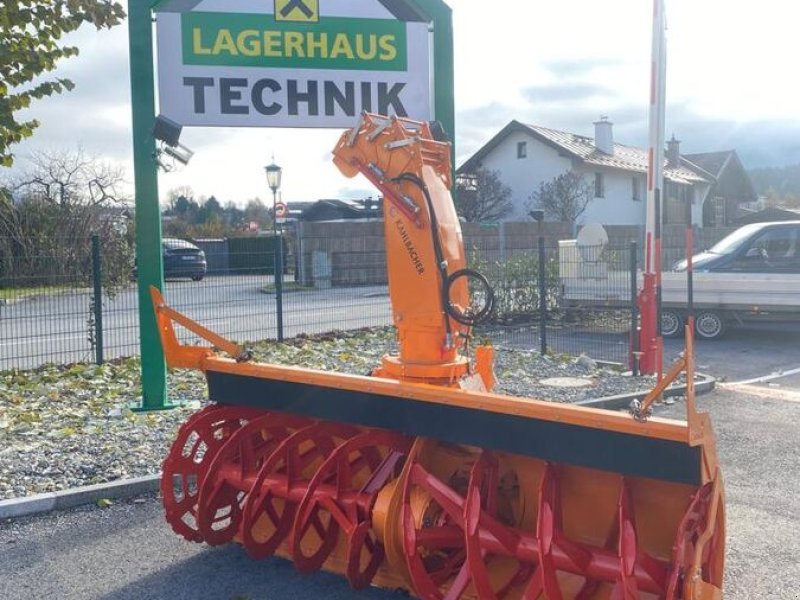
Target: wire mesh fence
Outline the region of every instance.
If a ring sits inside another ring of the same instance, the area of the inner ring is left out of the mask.
[[[91,306],[91,295],[88,290],[92,274],[90,239],[32,240],[24,244],[12,238],[0,238],[0,367],[27,367],[48,359],[55,360],[68,356],[73,360],[88,360],[92,359],[90,334],[94,315]]]
[[[530,248],[519,248],[512,252],[484,251],[473,247],[472,264],[487,274],[496,294],[494,318],[480,328],[479,333],[492,340],[495,344],[562,354],[578,355],[585,354],[595,359],[629,365],[633,338],[630,332],[636,329],[635,296],[636,266],[636,245],[612,247],[578,247],[574,240],[550,243],[544,238],[538,238],[539,243],[533,240]]]
[[[206,253],[202,276],[192,270],[167,268],[164,291],[168,304],[215,332],[240,343],[392,325],[382,222],[307,224],[286,229],[281,246],[267,241],[193,240]],[[635,252],[628,246],[580,248],[572,241],[560,241],[564,231],[543,231],[531,223],[520,229],[465,227],[465,245],[470,266],[486,274],[496,294],[495,312],[491,321],[481,326],[476,333],[498,345],[579,355],[627,364],[635,319],[632,302],[635,285]],[[41,253],[25,269],[14,256],[4,255],[0,274],[0,369],[35,367],[42,364],[99,361],[139,355],[139,304],[150,297],[140,297],[130,269],[125,281],[107,285],[104,276],[106,244],[99,243],[99,255],[93,263],[91,240],[66,240],[71,256]],[[278,277],[276,263],[283,263]],[[189,333],[184,339],[196,341]]]

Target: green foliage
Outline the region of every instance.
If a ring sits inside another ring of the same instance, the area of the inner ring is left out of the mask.
[[[58,60],[79,54],[78,47],[58,44],[61,38],[86,23],[92,24],[98,29],[111,27],[120,23],[126,14],[120,3],[104,0],[4,0],[0,5],[0,166],[11,166],[14,159],[9,147],[31,136],[39,124],[35,119],[19,121],[16,113],[31,106],[32,101],[73,89],[73,82],[63,78],[40,80],[39,75],[55,70]]]
[[[495,303],[494,320],[502,322],[531,318],[539,313],[540,300],[539,281],[539,261],[535,252],[508,258],[504,260],[490,260],[483,256],[474,248],[469,261],[470,266],[486,276],[495,292]],[[546,258],[545,267],[545,285],[548,309],[554,308],[557,302],[559,285],[558,270],[558,262],[554,256]]]
[[[750,170],[748,173],[758,194],[765,196],[769,205],[796,209],[800,208],[800,164],[781,167],[764,168]]]
[[[187,186],[170,190],[167,204],[163,211],[163,232],[165,237],[175,237],[185,239],[210,238],[219,238],[240,235],[252,220],[264,226],[263,219],[249,218],[259,206],[267,210],[258,200],[251,200],[243,211],[232,202],[228,202],[223,206],[215,196],[195,198],[193,190]]]

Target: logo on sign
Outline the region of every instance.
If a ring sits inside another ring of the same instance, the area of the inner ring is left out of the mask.
[[[319,0],[275,0],[275,21],[305,22],[319,22]]]

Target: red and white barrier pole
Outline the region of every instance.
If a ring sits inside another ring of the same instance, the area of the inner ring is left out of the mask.
[[[645,264],[642,289],[639,295],[639,305],[641,317],[640,344],[641,357],[639,366],[642,373],[658,373],[660,380],[663,369],[663,343],[660,324],[662,259],[661,252],[661,233],[665,131],[666,63],[666,21],[664,9],[664,0],[653,0],[653,25],[650,90],[648,164],[645,242]]]

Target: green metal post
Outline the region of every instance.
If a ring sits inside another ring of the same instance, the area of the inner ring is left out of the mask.
[[[283,238],[278,223],[278,219],[276,210],[277,204],[277,189],[273,189],[273,259],[273,276],[275,285],[276,299],[276,310],[277,336],[278,342],[284,342],[283,313]]]
[[[161,222],[158,195],[158,185],[155,141],[151,133],[155,120],[155,93],[154,86],[152,8],[156,0],[128,0],[128,13],[134,169],[136,220],[136,250],[138,277],[138,289],[143,398],[140,410],[159,410],[167,408],[166,367],[149,292],[150,285],[163,289],[163,269],[161,251]]]
[[[100,237],[96,234],[91,236],[92,250],[93,301],[94,330],[95,352],[95,358],[96,364],[101,365],[104,363],[103,313],[102,306],[102,269]]]
[[[416,4],[417,8],[433,23],[434,47],[434,59],[433,64],[434,74],[434,115],[436,120],[440,121],[451,140],[452,177],[455,183],[455,141],[456,137],[455,120],[454,85],[454,37],[452,15],[452,10],[443,0],[412,0],[412,4]]]

